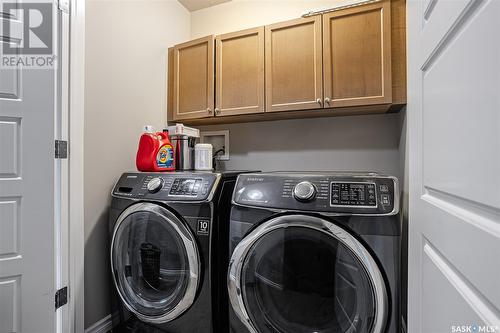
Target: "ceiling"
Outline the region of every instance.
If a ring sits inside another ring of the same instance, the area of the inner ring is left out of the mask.
[[[195,11],[201,9],[210,7],[219,4],[230,1],[231,0],[179,0],[180,3],[190,11]]]

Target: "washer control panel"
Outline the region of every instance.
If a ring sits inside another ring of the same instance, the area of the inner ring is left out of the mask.
[[[330,206],[347,207],[377,207],[376,183],[352,182],[331,182]]]
[[[176,178],[173,182],[170,188],[169,195],[180,196],[198,196],[202,188],[203,178]],[[203,187],[205,194],[208,187]]]
[[[150,199],[170,201],[202,201],[208,199],[213,189],[217,184],[220,175],[215,173],[177,172],[175,173],[126,173],[121,176],[113,190],[112,195],[119,197],[125,197],[137,199]]]
[[[350,174],[336,173],[317,174],[313,173],[308,174],[296,173],[262,173],[260,174],[242,174],[238,178],[233,197],[233,203],[241,205],[268,208],[279,210],[295,210],[348,214],[387,215],[396,214],[399,210],[397,196],[399,194],[397,178],[370,173],[354,173]]]

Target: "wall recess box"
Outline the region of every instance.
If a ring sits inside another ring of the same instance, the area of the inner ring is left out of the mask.
[[[209,131],[200,133],[200,139],[201,143],[207,143],[212,144],[214,154],[218,149],[224,148],[226,154],[218,154],[218,160],[226,161],[230,159],[229,148],[229,130],[221,130],[219,131]]]

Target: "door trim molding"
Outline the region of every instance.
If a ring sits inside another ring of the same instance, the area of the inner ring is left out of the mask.
[[[69,177],[68,181],[69,195],[69,247],[62,251],[69,251],[69,301],[68,305],[69,321],[69,332],[78,333],[84,333],[84,159],[84,103],[85,97],[84,93],[85,77],[85,0],[71,0],[70,12],[69,79],[69,149],[70,153],[69,160]]]

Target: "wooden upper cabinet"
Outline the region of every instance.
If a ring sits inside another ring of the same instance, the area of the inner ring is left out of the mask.
[[[355,7],[348,9],[336,11],[323,15],[323,43],[324,89],[325,107],[342,107],[392,103],[391,68],[391,12],[390,1],[386,1]]]
[[[214,102],[214,36],[209,36],[174,46],[173,83],[173,119],[177,120],[209,117],[213,116]]]
[[[406,103],[406,0],[381,0],[351,7],[341,8],[325,14],[302,18],[247,30],[202,38],[178,45],[169,50],[167,103],[168,119],[192,125],[239,122],[370,113],[396,112]]]
[[[322,46],[321,15],[308,18],[303,18],[271,25],[265,27],[265,65],[266,85],[266,112],[293,110],[316,109],[322,107]]]
[[[215,90],[216,102],[215,116],[222,116],[264,112],[264,28],[261,27],[222,35],[216,37],[216,88]]]

